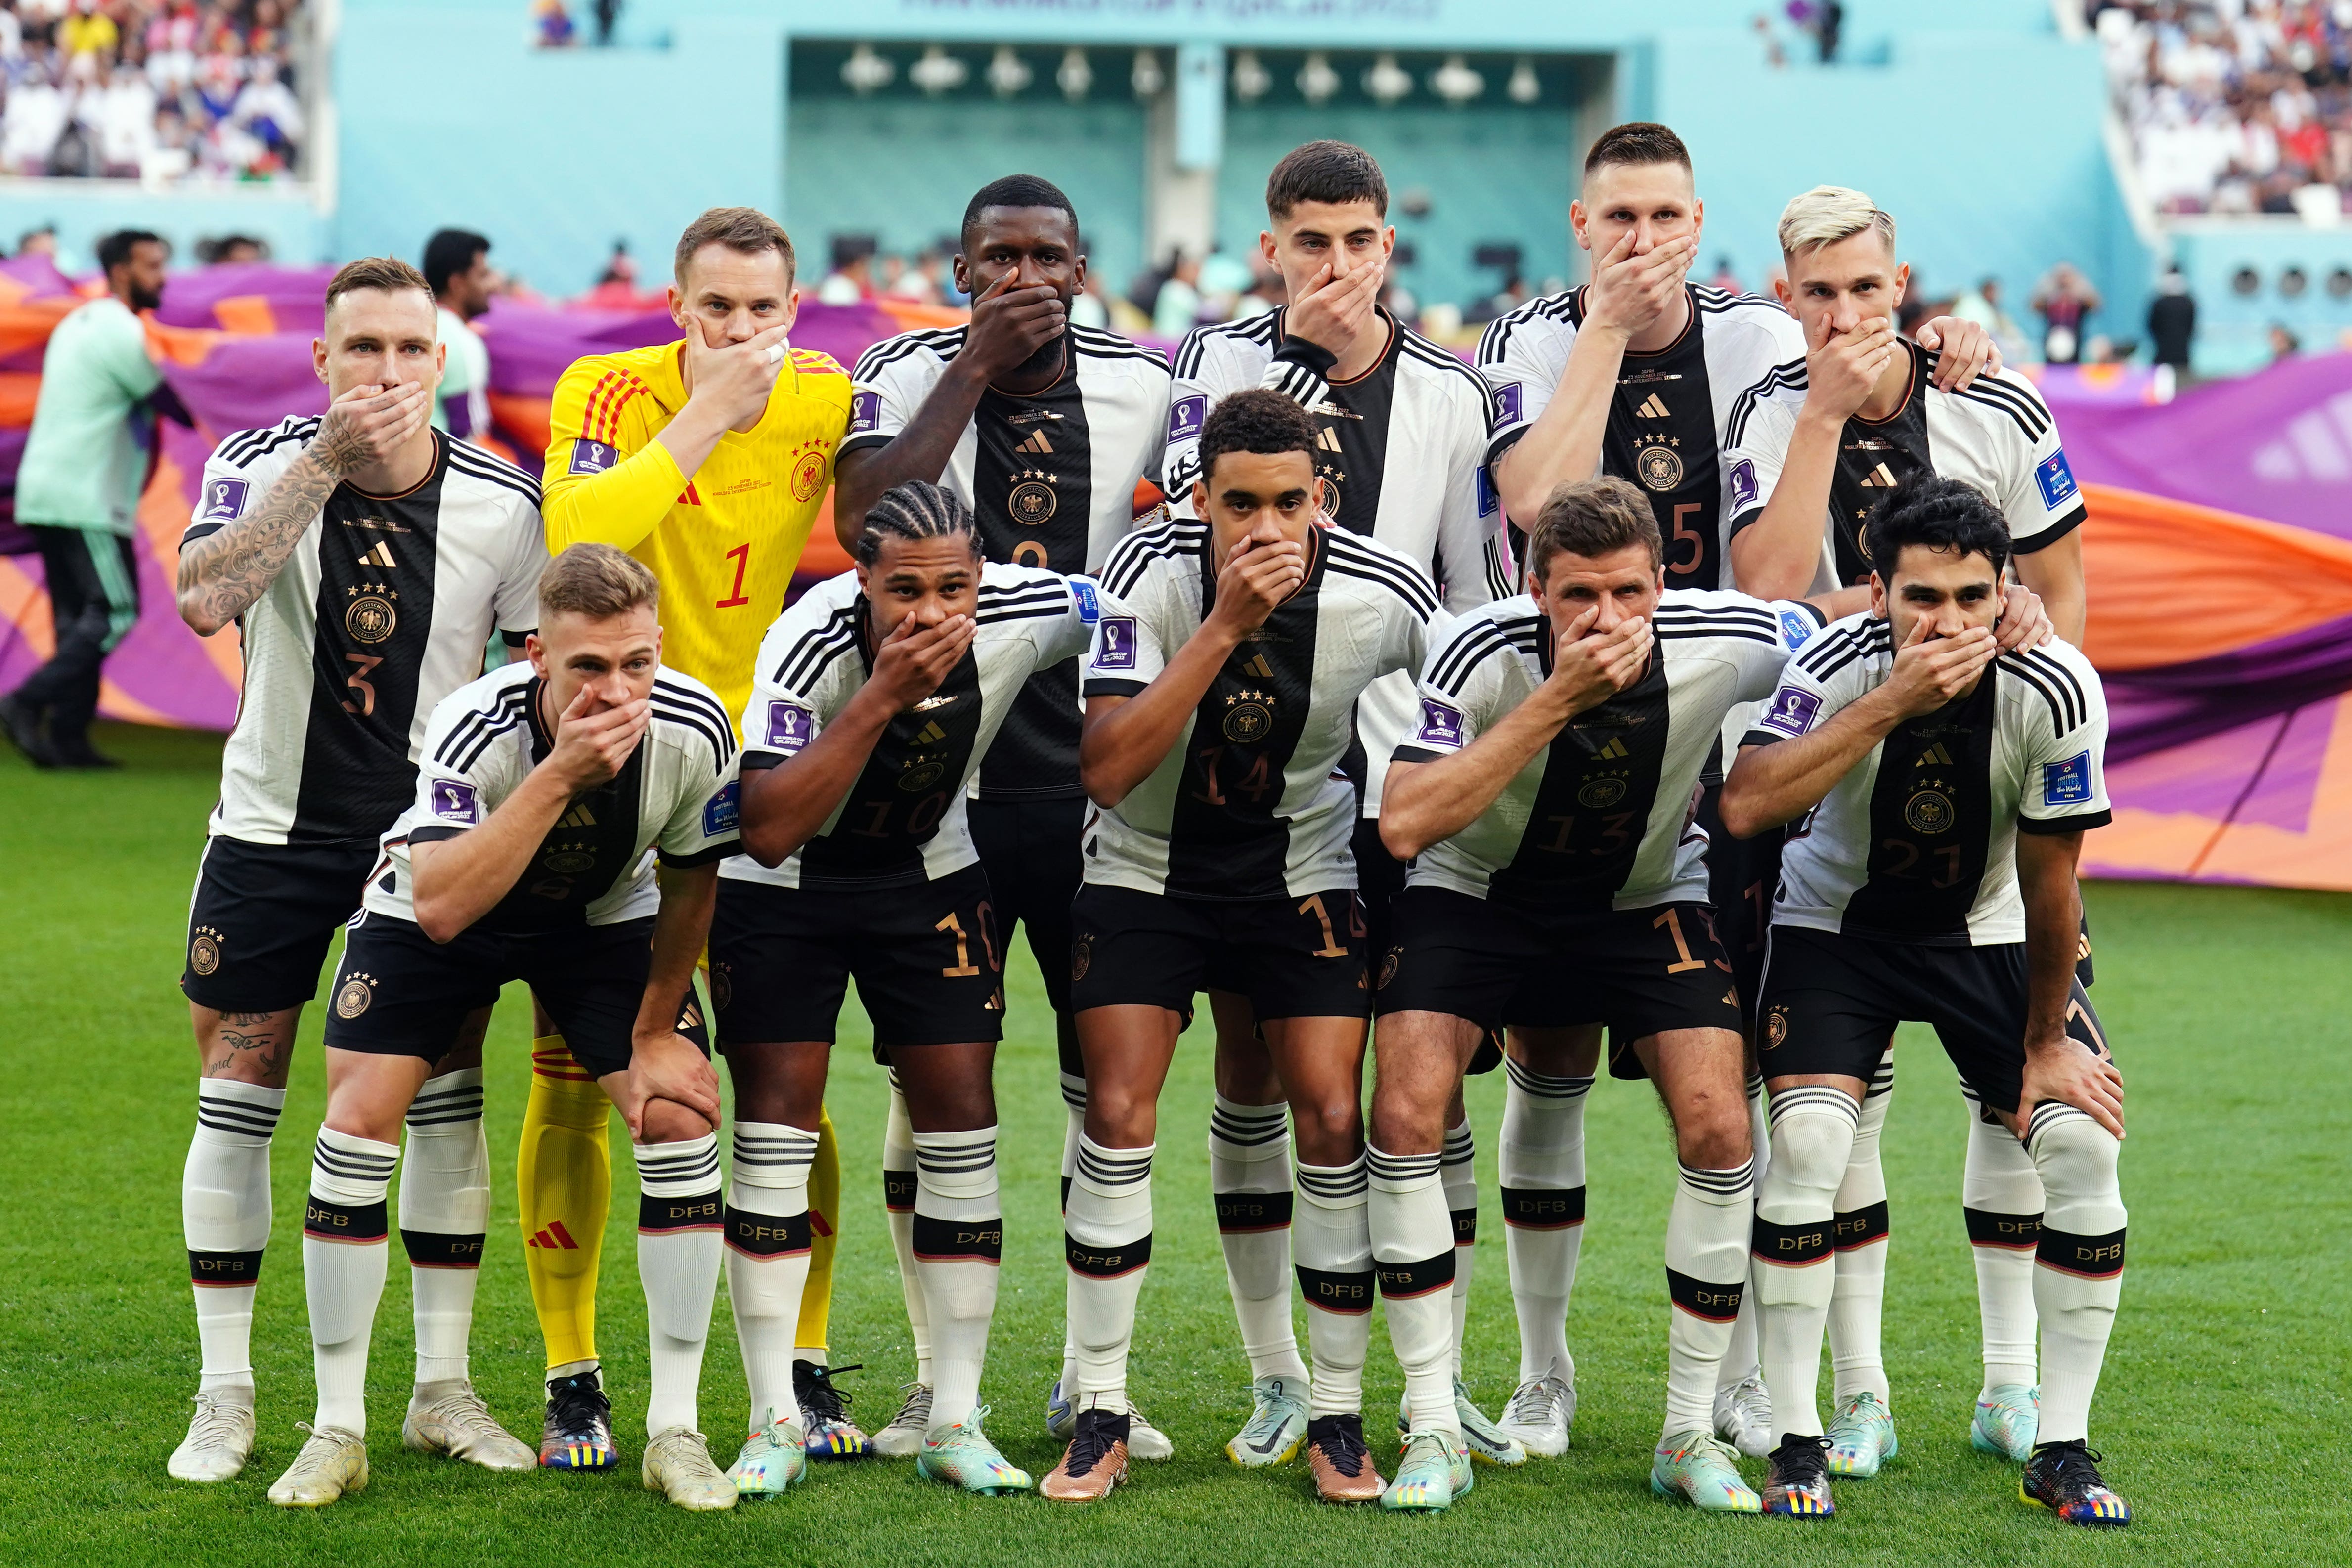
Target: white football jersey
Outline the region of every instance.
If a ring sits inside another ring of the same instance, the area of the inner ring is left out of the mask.
[[[708,864],[734,853],[738,839],[736,745],[723,705],[707,686],[680,671],[658,670],[650,697],[651,720],[637,748],[614,779],[576,797],[547,835],[520,879],[478,925],[495,933],[526,933],[625,921],[656,914],[660,903],[656,863],[675,867]],[[543,683],[520,661],[486,675],[446,698],[431,713],[414,801],[383,838],[383,858],[371,874],[363,907],[372,912],[414,921],[409,844],[454,837],[486,822],[554,748],[541,699]]]
[[[1669,589],[1653,618],[1654,654],[1634,685],[1570,720],[1510,781],[1492,805],[1459,835],[1426,848],[1412,863],[1407,885],[1441,887],[1474,897],[1543,908],[1580,905],[1633,909],[1707,898],[1705,831],[1690,819],[1695,794],[1727,711],[1771,693],[1789,658],[1820,626],[1820,613],[1809,605],[1721,592]],[[1460,752],[1526,700],[1551,673],[1554,641],[1547,616],[1534,598],[1521,595],[1465,616],[1433,647],[1421,676],[1419,728],[1394,753],[1397,763],[1429,763]]]
[[[1314,554],[1304,584],[1231,653],[1199,705],[1192,723],[1151,773],[1088,825],[1082,845],[1087,882],[1208,900],[1304,896],[1358,886],[1350,843],[1357,815],[1356,789],[1338,769],[1353,734],[1353,709],[1370,683],[1391,671],[1416,669],[1448,617],[1419,566],[1378,542],[1335,528],[1309,530]],[[1208,524],[1177,518],[1122,540],[1103,574],[1104,607],[1086,668],[1084,695],[1132,697],[1143,691],[1201,626],[1214,600]]]
[[[1801,328],[1776,300],[1686,284],[1692,311],[1685,331],[1674,343],[1651,354],[1625,353],[1608,417],[1598,471],[1628,479],[1646,495],[1664,540],[1667,587],[1711,589],[1732,586],[1727,558],[1731,508],[1727,502],[1720,457],[1733,409],[1742,393],[1806,350]],[[1563,294],[1538,298],[1489,324],[1477,349],[1478,365],[1495,392],[1496,421],[1490,464],[1525,436],[1558,392],[1583,315],[1586,291],[1582,286]],[[1534,519],[1514,520],[1525,530]]]
[[[1179,351],[1170,413],[1165,489],[1178,516],[1192,516],[1192,491],[1199,475],[1199,437],[1210,411],[1234,392],[1265,386],[1293,398],[1315,419],[1319,436],[1315,459],[1328,523],[1375,539],[1423,567],[1449,611],[1459,616],[1511,593],[1512,569],[1484,458],[1492,426],[1489,394],[1484,381],[1456,355],[1393,321],[1387,350],[1369,371],[1350,381],[1332,383],[1315,368],[1328,353],[1284,336],[1286,309],[1193,330]],[[1362,813],[1377,818],[1386,758],[1412,726],[1413,709],[1412,676],[1402,671],[1374,682],[1358,706],[1359,732],[1369,763]]]
[[[1906,720],[1860,761],[1811,812],[1790,826],[1772,923],[1934,945],[1986,945],[2023,942],[2026,931],[2014,860],[2017,833],[2076,833],[2112,820],[2103,776],[2107,715],[2100,680],[2086,657],[2070,644],[2055,640],[2042,647],[2000,656],[1971,692],[1933,712]],[[1889,678],[1895,659],[1889,623],[1864,613],[1832,624],[1792,658],[1747,744],[1769,744],[1808,733]]]
[[[973,644],[935,693],[889,721],[859,775],[816,837],[772,869],[740,854],[722,866],[721,877],[783,887],[861,888],[936,880],[978,862],[967,823],[967,790],[1034,674],[1085,652],[1100,602],[1090,579],[993,563],[982,568]],[[745,772],[777,766],[805,749],[843,710],[867,680],[874,654],[867,603],[853,570],[810,589],[773,623],[762,641],[743,723]]]
[[[1867,581],[1871,569],[1861,525],[1878,501],[1901,480],[1922,469],[1970,484],[1991,500],[2007,521],[2016,553],[2032,553],[2063,538],[2087,516],[2050,411],[2033,383],[2011,369],[1980,378],[1963,392],[1937,389],[1931,378],[1939,355],[1906,341],[1912,369],[1909,390],[1897,412],[1882,421],[1848,420],[1842,430],[1815,592]],[[1807,367],[1801,359],[1779,367],[1741,394],[1733,409],[1723,458],[1730,534],[1756,522],[1772,498],[1809,389]]]
[[[537,585],[547,559],[537,479],[487,452],[436,433],[436,463],[425,481],[400,497],[373,497],[343,484],[334,489],[277,577],[238,620],[245,665],[237,716],[225,749],[221,793],[208,832],[259,845],[307,844],[379,837],[415,794],[415,763],[430,715],[442,699],[481,674],[484,650],[497,630],[516,644],[538,625]],[[275,482],[317,436],[318,418],[290,418],[273,427],[241,432],[223,441],[211,456],[183,546],[215,533],[257,509]]]

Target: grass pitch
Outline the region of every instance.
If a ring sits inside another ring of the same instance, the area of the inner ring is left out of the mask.
[[[1180,1450],[1100,1507],[968,1498],[917,1479],[909,1462],[824,1468],[786,1500],[716,1517],[669,1510],[638,1489],[646,1352],[625,1138],[616,1136],[614,1222],[605,1247],[600,1333],[625,1464],[604,1477],[502,1477],[406,1454],[396,1441],[412,1356],[405,1272],[396,1257],[374,1337],[371,1488],[319,1515],[281,1513],[264,1500],[311,1407],[297,1216],[323,1097],[314,1006],[275,1158],[278,1226],[256,1309],[260,1445],[244,1478],[210,1489],[171,1483],[162,1465],[183,1431],[197,1364],[177,1211],[195,1068],[177,980],[189,889],[217,777],[217,737],[112,728],[102,743],[132,764],[118,775],[38,774],[0,755],[0,1018],[6,1021],[0,1142],[0,1561],[53,1563],[547,1562],[587,1565],[761,1561],[873,1566],[1031,1561],[1367,1563],[1402,1558],[1484,1563],[2230,1563],[2340,1561],[2352,1259],[2345,1152],[2352,1146],[2352,900],[2284,892],[2105,884],[2088,890],[2099,950],[2098,1003],[2127,1078],[2132,1263],[2093,1435],[2139,1519],[2117,1536],[2068,1531],[2015,1501],[2014,1474],[1966,1444],[1978,1370],[1974,1289],[1957,1198],[1965,1125],[1950,1068],[1924,1032],[1906,1032],[1885,1155],[1895,1230],[1885,1327],[1903,1452],[1879,1480],[1841,1483],[1834,1522],[1706,1519],[1649,1495],[1645,1470],[1661,1409],[1666,1308],[1659,1275],[1672,1144],[1648,1090],[1603,1079],[1590,1111],[1591,1214],[1570,1326],[1582,1401],[1571,1453],[1509,1473],[1481,1468],[1475,1493],[1444,1517],[1409,1520],[1316,1506],[1304,1468],[1242,1474],[1221,1453],[1248,1405],[1206,1188],[1207,1039],[1188,1037],[1162,1108],[1156,1260],[1143,1297],[1132,1387]],[[1062,1116],[1043,995],[1023,950],[999,1078],[1007,1246],[988,1381],[992,1433],[1013,1458],[1042,1475],[1057,1453],[1041,1429],[1042,1394],[1057,1368],[1063,1290],[1055,1195]],[[832,1342],[868,1426],[887,1420],[913,1366],[876,1176],[886,1090],[852,1014],[833,1079],[847,1189]],[[500,1007],[488,1055],[495,1217],[472,1351],[475,1382],[511,1430],[536,1439],[541,1363],[513,1225],[512,1157],[528,1075],[528,1001],[515,993]],[[1503,1085],[1495,1074],[1470,1089],[1486,1222],[1474,1285],[1467,1378],[1490,1412],[1508,1394],[1517,1362],[1493,1173]],[[737,1438],[745,1391],[721,1289],[704,1383],[703,1422],[723,1463]],[[1367,1427],[1383,1430],[1402,1383],[1375,1324]]]

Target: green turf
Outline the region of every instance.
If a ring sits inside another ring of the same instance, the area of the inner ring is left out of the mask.
[[[1304,1470],[1241,1474],[1220,1453],[1246,1406],[1204,1182],[1208,1058],[1200,1030],[1188,1039],[1162,1110],[1156,1261],[1143,1296],[1132,1387],[1181,1455],[1093,1510],[950,1494],[895,1462],[826,1468],[784,1500],[712,1518],[667,1510],[638,1489],[645,1353],[625,1152],[604,1264],[602,1342],[628,1464],[605,1477],[499,1477],[405,1455],[396,1443],[412,1351],[404,1272],[395,1262],[375,1336],[373,1486],[320,1515],[281,1514],[264,1500],[310,1405],[297,1225],[322,1090],[313,1009],[274,1168],[279,1224],[257,1306],[261,1442],[246,1477],[214,1489],[171,1483],[162,1464],[182,1432],[197,1365],[176,1205],[194,1077],[178,975],[186,899],[217,773],[216,739],[110,727],[101,742],[132,764],[116,775],[39,775],[0,755],[0,1018],[6,1022],[0,1173],[0,1561],[52,1563],[751,1562],[874,1565],[1036,1561],[1358,1563],[1404,1551],[1460,1562],[2280,1563],[2337,1559],[2347,1450],[2345,1302],[2352,1294],[2347,1189],[2350,900],[2282,892],[2110,885],[2091,889],[2103,1015],[2129,1080],[2132,1265],[2094,1432],[2139,1521],[2116,1537],[2070,1531],[2015,1502],[2013,1472],[1966,1445],[1978,1351],[1971,1278],[1957,1198],[1965,1123],[1950,1070],[1930,1039],[1906,1032],[1885,1154],[1895,1228],[1885,1328],[1903,1455],[1878,1481],[1842,1483],[1836,1521],[1706,1520],[1649,1495],[1645,1470],[1661,1406],[1665,1317],[1659,1243],[1671,1184],[1671,1142],[1646,1090],[1604,1080],[1591,1111],[1591,1216],[1570,1328],[1583,1400],[1571,1454],[1509,1474],[1481,1468],[1475,1495],[1440,1519],[1398,1519],[1315,1506]],[[1063,1288],[1055,1197],[1062,1115],[1041,995],[1024,955],[1000,1076],[1007,1245],[989,1380],[992,1432],[1011,1457],[1042,1474],[1056,1455],[1040,1428],[1041,1394],[1057,1367]],[[912,1362],[876,1178],[885,1088],[852,1024],[830,1100],[846,1150],[847,1200],[832,1342],[864,1418],[885,1421]],[[498,1014],[488,1069],[495,1222],[473,1348],[476,1383],[514,1431],[536,1436],[541,1358],[512,1225],[511,1159],[527,1077],[527,1005],[511,994]],[[1500,1075],[1471,1088],[1486,1226],[1472,1302],[1468,1379],[1490,1409],[1507,1393],[1517,1360],[1493,1182]],[[745,1395],[721,1291],[704,1385],[704,1426],[730,1451]],[[1378,1432],[1401,1387],[1377,1320],[1367,1410]]]

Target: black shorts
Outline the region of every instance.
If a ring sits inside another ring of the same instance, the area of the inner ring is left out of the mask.
[[[1410,864],[1391,856],[1380,836],[1378,818],[1359,817],[1350,846],[1358,872],[1359,896],[1365,911],[1367,954],[1383,954],[1389,948],[1393,900],[1404,889]]]
[[[1246,997],[1258,1022],[1306,1016],[1364,1016],[1367,1011],[1365,924],[1360,901],[1352,889],[1330,889],[1307,897],[1226,901],[1183,899],[1111,886],[1087,885],[1073,905],[1072,1005],[1078,1013],[1100,1006],[1136,1005],[1161,1007],[1190,1017],[1195,994],[1212,984]]]
[[[1084,879],[1080,841],[1087,804],[1083,797],[1063,799],[972,799],[966,807],[971,834],[993,898],[993,924],[1001,941],[1009,944],[1016,923],[1024,926],[1053,1009],[1062,1016],[1069,1013],[1070,907]]]
[[[1749,839],[1734,838],[1723,827],[1719,813],[1720,783],[1703,789],[1695,819],[1708,836],[1709,899],[1716,913],[1717,931],[1732,968],[1744,1016],[1752,1024],[1756,1012],[1786,832],[1785,826],[1769,829]]]
[[[263,1013],[295,1007],[317,997],[319,975],[335,933],[357,910],[380,847],[376,839],[356,839],[306,846],[265,846],[217,836],[209,839],[202,857],[191,905],[186,961],[180,985],[192,1003],[222,1012]]]
[[[2019,942],[1970,947],[1925,945],[1783,926],[1774,928],[1762,994],[1763,1023],[1757,1045],[1761,1069],[1768,1078],[1833,1074],[1871,1080],[1895,1025],[1915,1020],[1931,1025],[1962,1078],[1988,1110],[2017,1112],[2021,1089],[2027,1004],[2025,944]],[[2073,984],[2066,1031],[2102,1057],[2108,1055],[2105,1034],[2079,978]]]
[[[933,882],[868,888],[783,888],[762,882],[721,879],[709,943],[711,987],[721,1053],[733,1045],[836,1040],[840,1012],[852,977],[873,1027],[877,1058],[885,1047],[997,1041],[1003,1023],[1003,946],[986,872],[975,864]]]
[[[436,944],[414,922],[370,911],[350,927],[324,1030],[328,1047],[438,1061],[449,1049],[466,1016],[495,1003],[505,983],[524,981],[553,1020],[575,1059],[599,1078],[626,1068],[650,964],[653,918],[530,934],[501,934],[473,927],[446,944]],[[677,1028],[709,1054],[708,1032],[689,986]]]
[[[1704,903],[1682,902],[1636,910],[1537,910],[1485,900],[1445,888],[1411,887],[1395,900],[1393,941],[1381,963],[1374,1010],[1381,1016],[1406,1011],[1429,1011],[1465,1018],[1489,1031],[1506,1024],[1551,1027],[1599,1020],[1609,1026],[1612,1072],[1626,1079],[1644,1076],[1632,1049],[1634,1041],[1666,1031],[1697,1028],[1739,1029],[1739,1016],[1730,973]]]

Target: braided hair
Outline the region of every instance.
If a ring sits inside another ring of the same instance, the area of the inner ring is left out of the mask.
[[[959,498],[935,483],[908,479],[887,489],[866,511],[851,552],[857,563],[870,569],[875,565],[886,537],[908,541],[961,536],[976,560],[982,556],[974,513]]]
[[[1904,546],[1919,545],[1961,556],[1981,554],[1989,560],[1997,577],[2011,555],[2011,539],[2005,517],[1983,493],[1969,483],[1922,470],[1906,477],[1872,510],[1862,530],[1866,554],[1882,579],[1891,578]]]

